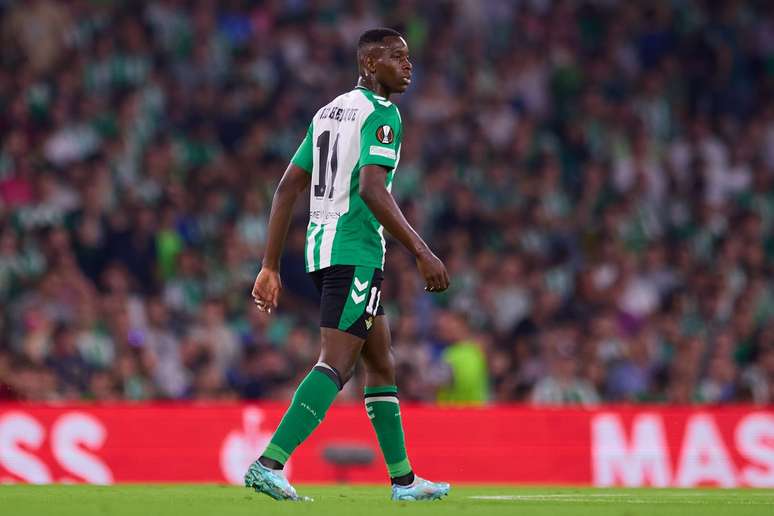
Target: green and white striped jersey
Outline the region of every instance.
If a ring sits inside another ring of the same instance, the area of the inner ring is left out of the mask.
[[[312,177],[310,192],[310,219],[307,231],[305,255],[306,270],[310,272],[334,265],[355,265],[383,269],[385,253],[383,228],[359,195],[359,175],[362,167],[373,164],[387,167],[386,187],[390,191],[395,170],[399,160],[403,125],[396,105],[366,88],[359,87],[338,97],[316,112],[303,141],[292,159],[292,163],[309,172]]]

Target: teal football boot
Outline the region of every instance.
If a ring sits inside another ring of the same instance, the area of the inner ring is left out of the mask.
[[[253,489],[257,492],[263,493],[276,500],[309,501],[313,499],[306,497],[299,497],[293,487],[285,477],[281,470],[272,470],[260,464],[257,460],[252,463],[244,477],[245,486]]]
[[[434,483],[416,476],[414,482],[408,486],[392,485],[392,500],[401,501],[436,500],[440,499],[448,494],[450,489],[450,485],[444,482]]]

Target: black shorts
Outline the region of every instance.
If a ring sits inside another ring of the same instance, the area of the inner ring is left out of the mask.
[[[373,318],[378,315],[384,315],[384,310],[380,303],[381,289],[383,274],[381,270],[370,267],[343,265],[336,265],[309,273],[321,296],[320,323],[321,327],[337,329],[365,339],[373,324]]]

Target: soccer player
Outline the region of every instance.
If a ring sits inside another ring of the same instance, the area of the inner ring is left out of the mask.
[[[411,81],[412,67],[406,42],[395,30],[381,28],[367,31],[360,36],[357,50],[359,78],[356,88],[336,98],[316,112],[304,139],[278,185],[272,202],[265,255],[252,294],[259,309],[270,313],[277,305],[281,287],[279,265],[293,206],[299,194],[310,185],[310,219],[306,235],[305,265],[320,293],[321,354],[318,362],[302,381],[267,448],[245,474],[245,485],[276,499],[300,499],[281,471],[291,454],[321,422],[342,386],[350,379],[358,359],[362,357],[366,373],[365,409],[374,427],[392,483],[392,500],[438,499],[448,494],[450,484],[429,482],[415,475],[407,456],[397,393],[390,333],[380,300],[385,251],[384,227],[412,253],[429,292],[442,292],[450,286],[446,268],[404,218],[390,191],[399,157],[403,130],[398,108],[389,100],[391,94],[405,92]]]

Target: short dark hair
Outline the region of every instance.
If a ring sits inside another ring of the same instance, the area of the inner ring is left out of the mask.
[[[397,31],[389,28],[376,28],[368,30],[361,34],[358,41],[358,48],[362,48],[365,45],[371,43],[378,43],[387,37],[403,37],[403,35]]]

